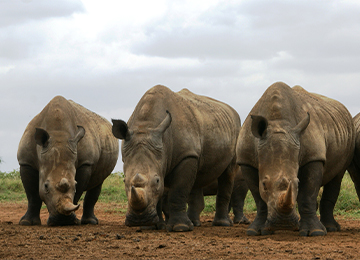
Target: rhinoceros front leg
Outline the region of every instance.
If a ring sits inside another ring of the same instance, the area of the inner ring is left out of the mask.
[[[81,224],[98,224],[98,220],[95,215],[94,212],[94,207],[98,199],[101,192],[102,184],[102,183],[87,191],[84,199],[84,203],[83,214],[81,220]]]
[[[192,189],[189,198],[187,215],[194,225],[195,226],[201,226],[200,217],[201,212],[202,212],[205,207],[204,199],[203,190],[202,188],[195,188],[197,189]]]
[[[251,192],[257,207],[257,213],[255,218],[248,228],[246,232],[247,235],[255,236],[258,235],[268,235],[270,231],[264,230],[265,224],[267,217],[267,205],[262,199],[260,195],[259,186],[259,181],[258,170],[252,167],[248,166],[242,165],[241,170],[246,181],[247,185]]]
[[[234,182],[234,186],[233,191],[231,197],[229,210],[232,207],[234,215],[234,219],[233,222],[237,224],[250,224],[250,222],[244,214],[243,212],[244,204],[245,199],[248,191],[248,188],[244,179],[240,179],[242,180],[235,180]]]
[[[323,187],[323,191],[320,203],[320,220],[325,227],[328,232],[340,231],[340,226],[336,220],[334,218],[333,211],[340,192],[341,184],[342,179],[345,172],[342,172],[329,182]]]
[[[92,170],[90,165],[82,165],[77,169],[75,179],[77,183],[76,188],[76,192],[74,198],[74,204],[77,204],[83,193],[86,190],[88,186],[89,181],[91,177]],[[87,210],[85,210],[85,200],[84,198],[83,213],[83,218]],[[81,222],[76,218],[76,222],[80,224],[81,223],[82,223],[82,219]],[[100,192],[101,190],[101,184],[100,186]],[[85,198],[88,195],[86,194]],[[92,193],[90,191],[90,190],[88,192]],[[93,188],[96,189],[96,188],[97,187]]]
[[[360,159],[357,159],[358,156],[356,155],[354,155],[354,158],[351,164],[349,165],[348,170],[349,173],[354,184],[359,200],[360,200],[360,167],[357,163],[358,160],[360,164]]]
[[[317,206],[317,198],[322,181],[323,171],[323,163],[319,161],[311,162],[302,167],[299,171],[299,190],[297,199],[298,203],[298,207],[301,219],[300,220],[300,230],[299,232],[300,236],[322,236],[327,234],[325,226],[321,223],[316,214]]]
[[[185,160],[181,161],[179,165],[169,174],[172,175],[167,177],[171,179],[170,186],[168,195],[169,215],[169,219],[167,223],[167,231],[192,231],[194,227],[193,223],[189,218],[186,211],[186,205],[188,201],[189,195],[195,181],[198,166],[196,158],[186,158]]]
[[[42,203],[42,201],[39,195],[39,175],[38,171],[29,166],[20,166],[20,174],[21,178],[26,194],[28,202],[28,208],[26,213],[20,220],[19,225],[41,225],[40,215],[40,211]]]
[[[232,226],[233,222],[229,216],[229,207],[231,196],[233,189],[234,179],[235,173],[234,168],[236,165],[233,161],[226,169],[218,178],[218,189],[216,199],[216,211],[214,219],[212,225],[215,226]]]

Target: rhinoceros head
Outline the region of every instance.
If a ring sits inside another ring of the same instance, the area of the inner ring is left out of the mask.
[[[296,213],[296,202],[298,191],[298,181],[300,142],[300,136],[307,127],[310,121],[310,116],[308,113],[297,125],[293,126],[286,124],[282,121],[269,121],[265,118],[261,116],[251,116],[252,120],[251,130],[254,136],[258,138],[258,142],[259,180],[259,189],[261,197],[267,204],[268,214],[266,226],[269,230],[284,229],[296,229],[298,226],[298,216]]]
[[[78,126],[77,131],[73,137],[69,137],[69,134],[63,131],[51,131],[49,132],[41,128],[36,128],[35,136],[35,140],[38,145],[39,163],[39,193],[41,198],[47,206],[49,213],[49,220],[54,219],[61,221],[62,216],[65,218],[78,209],[80,205],[74,205],[73,201],[76,190],[76,183],[75,179],[77,155],[77,145],[80,139],[84,136],[85,132],[83,127]]]
[[[144,226],[156,224],[159,220],[156,209],[159,200],[160,200],[164,190],[164,169],[165,161],[163,141],[163,137],[164,133],[171,123],[172,118],[170,113],[166,110],[167,114],[159,125],[153,128],[143,127],[136,127],[129,129],[127,124],[121,120],[112,120],[113,124],[112,130],[115,137],[123,140],[122,147],[122,155],[125,180],[124,178],[126,192],[128,200],[128,208],[126,216],[125,224],[129,226]]]

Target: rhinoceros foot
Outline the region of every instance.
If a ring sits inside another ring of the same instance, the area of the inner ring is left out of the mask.
[[[250,222],[247,217],[243,214],[239,216],[239,215],[234,216],[234,218],[233,223],[236,224],[250,224]]]
[[[158,230],[166,230],[166,223],[164,222],[160,222],[156,224],[157,231]]]
[[[65,215],[61,215],[49,216],[47,223],[48,226],[57,226],[76,225],[80,225],[80,220],[76,217],[75,213],[71,213],[71,214],[67,216]]]
[[[98,224],[99,221],[98,220],[95,216],[91,216],[93,217],[88,217],[86,218],[82,217],[81,222],[81,224],[90,224],[94,225]]]
[[[201,225],[201,221],[199,220],[192,220],[193,225],[196,227],[200,227]]]
[[[329,232],[333,232],[340,231],[341,229],[340,225],[335,220],[333,217],[328,219],[322,216],[320,220],[321,222],[325,227],[328,233]]]
[[[194,225],[187,215],[186,212],[176,212],[172,214],[169,219],[166,227],[169,232],[171,231],[180,232],[192,231],[194,229]]]
[[[34,225],[41,225],[41,221],[39,216],[34,217],[30,217],[25,214],[20,220],[19,223],[19,225],[23,225],[27,226]]]
[[[222,218],[219,217],[215,215],[215,217],[212,223],[213,226],[231,226],[233,225],[233,221],[231,220],[229,216]]]
[[[274,230],[264,229],[266,228],[261,229],[258,227],[249,227],[246,232],[247,235],[252,236],[269,235],[270,235],[274,234]]]
[[[194,229],[194,225],[193,224],[189,225],[182,223],[178,223],[180,224],[176,224],[172,226],[168,225],[167,226],[167,231],[171,231],[180,232],[192,231]]]
[[[326,228],[319,220],[316,216],[312,216],[314,217],[302,218],[300,221],[300,228],[299,235],[302,236],[323,236],[327,234],[327,230]]]

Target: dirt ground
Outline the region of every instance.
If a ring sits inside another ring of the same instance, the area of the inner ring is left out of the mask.
[[[25,203],[2,203],[0,205],[0,259],[7,259],[155,259],[292,259],[360,259],[360,253],[358,243],[360,239],[360,221],[337,218],[342,227],[342,232],[330,233],[324,237],[300,237],[297,232],[287,231],[281,231],[269,236],[250,237],[245,234],[247,225],[235,225],[231,227],[211,227],[212,216],[201,217],[202,225],[191,232],[179,233],[151,230],[141,230],[135,227],[131,228],[124,225],[125,214],[118,211],[118,205],[112,204],[98,203],[95,210],[100,223],[95,226],[86,225],[82,226],[50,227],[45,226],[48,215],[46,208],[41,211],[42,226],[36,226],[26,227],[18,225],[19,218],[25,213],[27,207]],[[248,219],[252,220],[256,215],[250,215]],[[81,217],[81,209],[76,214]]]

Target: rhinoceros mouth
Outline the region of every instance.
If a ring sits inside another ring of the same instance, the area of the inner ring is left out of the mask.
[[[58,214],[54,215],[50,215],[47,221],[47,225],[50,226],[57,226],[76,225],[80,225],[80,221],[77,218],[74,212],[69,215]]]
[[[265,225],[265,230],[271,231],[280,230],[293,230],[295,231],[299,229],[299,217],[297,214],[293,213],[288,215],[277,214],[267,218]]]
[[[146,211],[139,214],[137,214],[133,212],[129,213],[126,214],[125,225],[128,226],[151,226],[156,224],[159,222],[159,218],[155,210],[150,212]]]

